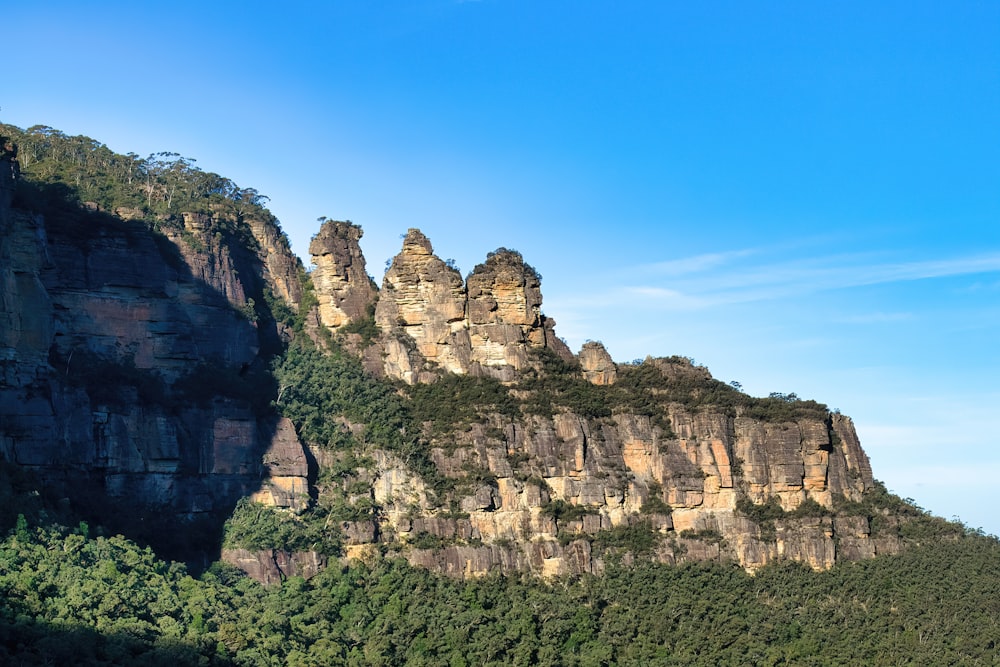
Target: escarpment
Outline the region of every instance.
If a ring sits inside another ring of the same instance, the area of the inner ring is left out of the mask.
[[[376,465],[353,472],[370,491],[359,496],[364,505],[377,508],[376,516],[344,521],[345,553],[358,558],[378,547],[396,549],[414,563],[459,576],[474,576],[491,571],[529,570],[543,575],[602,571],[609,558],[649,558],[670,562],[707,558],[731,560],[751,569],[788,557],[822,569],[843,558],[860,558],[897,550],[902,543],[892,531],[873,530],[871,517],[856,509],[876,486],[850,420],[814,402],[780,397],[757,399],[744,395],[681,357],[618,366],[599,342],[587,342],[575,357],[555,335],[554,323],[543,314],[540,276],[517,252],[500,248],[472,271],[464,283],[456,270],[435,256],[429,239],[411,228],[384,279],[375,313],[382,363],[375,370],[410,385],[411,408],[419,419],[438,481],[416,473],[390,452],[376,450]],[[339,497],[337,485],[320,490],[320,496]],[[454,408],[479,403],[476,410]]]
[[[265,493],[271,483],[262,456],[280,443],[282,452],[301,447],[291,425],[269,416],[266,407],[272,391],[262,348],[277,349],[281,340],[267,306],[268,292],[285,296],[291,306],[300,294],[296,259],[273,224],[261,220],[249,225],[223,215],[189,214],[155,232],[146,223],[92,210],[62,206],[40,213],[8,208],[3,211],[2,284],[0,291],[0,407],[0,457],[34,472],[54,496],[67,498],[83,516],[148,541],[178,558],[211,552],[222,522],[238,498],[255,492],[274,503],[293,508],[303,505],[305,466],[275,475],[276,492]]]
[[[436,256],[426,235],[411,228],[377,289],[359,245],[363,231],[349,222],[325,221],[309,247],[315,268],[307,275],[275,221],[263,208],[234,207],[248,191],[187,211],[154,214],[139,206],[81,206],[66,200],[34,208],[19,203],[6,181],[0,200],[0,458],[35,472],[50,493],[107,526],[152,543],[167,555],[212,557],[221,540],[221,522],[235,510],[223,557],[264,581],[314,573],[335,558],[369,559],[389,554],[455,577],[524,570],[544,576],[602,571],[612,562],[719,559],[753,569],[777,560],[794,559],[818,568],[901,549],[909,516],[885,498],[849,418],[794,397],[751,398],[680,356],[617,365],[600,342],[587,342],[574,356],[542,309],[541,277],[516,250],[497,249],[466,276]]]

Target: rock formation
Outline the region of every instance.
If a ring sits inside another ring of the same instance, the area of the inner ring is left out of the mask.
[[[452,509],[435,509],[423,481],[390,456],[380,457],[372,498],[380,508],[381,528],[357,534],[395,535],[410,562],[457,576],[477,576],[493,571],[526,570],[545,575],[603,571],[606,555],[593,545],[617,544],[627,551],[629,530],[652,537],[650,558],[667,562],[708,559],[729,559],[751,570],[775,560],[790,558],[824,569],[839,559],[868,557],[899,550],[899,540],[890,534],[877,534],[866,517],[835,515],[837,503],[857,501],[875,484],[849,418],[838,415],[805,417],[773,422],[728,414],[723,410],[693,410],[675,403],[667,411],[663,424],[647,416],[625,413],[595,420],[569,412],[512,423],[497,415],[466,432],[452,434],[431,452],[436,466],[446,476],[460,481],[459,515]],[[421,534],[439,538],[434,548],[419,547]],[[762,519],[753,509],[765,506],[778,516]],[[469,470],[479,470],[475,477],[486,481],[469,484]],[[413,506],[424,508],[415,516]]]
[[[535,348],[554,347],[564,358],[571,359],[573,355],[554,334],[554,321],[545,317],[541,311],[542,298],[538,273],[524,261],[519,252],[503,249],[489,254],[486,262],[477,266],[468,277],[468,319],[473,361],[485,372],[504,381],[514,380],[517,371],[529,366],[528,349]]]
[[[434,381],[443,372],[492,376],[506,382],[514,380],[518,371],[529,367],[529,350],[548,348],[569,362],[574,356],[554,332],[555,322],[541,313],[540,277],[515,250],[500,249],[490,254],[486,262],[477,266],[463,284],[460,273],[434,255],[430,241],[418,229],[410,229],[404,240],[402,251],[394,259],[385,277],[376,312],[376,322],[383,332],[384,374],[410,383]]]
[[[323,528],[338,531],[347,558],[370,558],[389,550],[414,563],[459,577],[524,570],[543,575],[603,571],[610,559],[731,560],[751,570],[778,559],[796,559],[817,568],[900,549],[901,540],[888,513],[876,520],[857,509],[876,483],[851,421],[815,403],[746,397],[681,357],[617,366],[600,343],[586,343],[576,358],[555,334],[553,321],[543,314],[540,277],[517,252],[499,248],[463,280],[458,271],[434,255],[429,239],[411,228],[376,294],[358,244],[362,230],[348,222],[326,222],[310,245],[319,322],[336,332],[373,314],[377,330],[363,360],[370,371],[411,384],[439,382],[452,373],[487,399],[453,423],[427,421],[390,428],[420,439],[413,449],[389,451],[365,439],[368,425],[352,423],[342,414],[321,415],[343,425],[357,451],[328,451],[299,440],[292,422],[274,415],[268,362],[294,332],[274,322],[269,303],[295,309],[305,300],[298,262],[273,219],[200,211],[161,220],[157,231],[126,207],[113,216],[95,206],[63,208],[48,216],[12,209],[2,171],[10,167],[9,150],[0,166],[0,319],[0,458],[37,472],[49,489],[108,526],[162,546],[167,556],[204,548],[203,522],[219,524],[241,496],[303,516],[317,503],[343,512]],[[264,581],[314,573],[326,563],[319,553],[235,550],[224,557]],[[417,387],[387,390],[395,398]]]
[[[587,381],[599,386],[612,385],[617,379],[617,368],[610,355],[600,342],[588,341],[582,347],[578,357],[584,377]]]
[[[375,315],[376,323],[385,334],[385,373],[391,377],[396,377],[410,383],[434,378],[437,369],[453,373],[467,373],[469,366],[470,346],[466,318],[466,289],[460,273],[434,255],[430,241],[418,229],[410,229],[405,237],[402,250],[394,259],[384,278]]]
[[[365,261],[358,243],[363,233],[361,228],[348,222],[325,221],[317,235],[313,237],[309,249],[315,268],[311,275],[319,304],[319,314],[322,324],[332,329],[336,329],[368,315],[369,307],[374,303],[376,291],[366,271]]]

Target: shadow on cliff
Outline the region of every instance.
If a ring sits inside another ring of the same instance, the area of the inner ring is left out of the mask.
[[[234,259],[244,291],[253,301],[253,313],[237,313],[225,294],[193,274],[181,249],[168,237],[142,221],[126,221],[114,215],[82,206],[71,187],[61,183],[42,184],[20,181],[13,207],[43,217],[47,255],[39,277],[50,294],[69,289],[104,293],[103,275],[114,269],[103,265],[117,257],[130,266],[117,286],[134,278],[139,300],[151,284],[158,298],[168,298],[167,282],[191,285],[200,302],[224,315],[218,328],[240,328],[226,344],[235,348],[250,340],[253,344],[230,355],[247,360],[236,364],[217,356],[201,357],[182,371],[137,367],[128,349],[90,349],[86,331],[54,330],[48,357],[48,377],[34,380],[24,389],[27,397],[47,396],[60,430],[54,427],[50,451],[26,462],[45,484],[47,494],[78,517],[152,547],[160,557],[187,562],[192,571],[200,571],[219,558],[225,522],[239,499],[260,489],[263,472],[261,457],[275,434],[275,416],[270,403],[277,393],[268,362],[283,348],[282,335],[267,302],[261,268],[249,265],[256,256],[236,235],[223,240]],[[173,435],[175,451],[163,452],[163,443],[147,444],[141,438],[161,437],[165,431]],[[220,443],[219,423],[250,424]],[[103,243],[103,262],[89,262],[86,256]],[[134,452],[109,443],[109,434],[133,446]],[[205,335],[195,329],[204,322],[181,322],[192,327],[188,336]]]

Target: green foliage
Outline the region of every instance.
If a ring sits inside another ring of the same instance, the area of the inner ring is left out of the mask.
[[[224,546],[231,548],[242,548],[253,551],[260,550],[312,551],[335,556],[340,553],[341,542],[337,522],[326,521],[326,513],[317,508],[313,508],[298,516],[287,511],[261,505],[244,498],[238,502],[231,517],[226,523],[224,531]]]
[[[694,410],[705,408],[721,409],[732,415],[739,414],[766,422],[784,422],[807,418],[825,420],[828,415],[826,406],[811,400],[800,400],[793,394],[786,395],[776,394],[766,398],[759,398],[746,395],[733,386],[712,378],[702,369],[694,368],[689,359],[674,357],[666,360],[647,360],[637,364],[622,365],[619,370],[619,379],[615,386],[619,389],[633,394],[632,401],[638,401],[640,396],[646,396],[645,401],[661,406],[670,403],[677,403]],[[669,375],[663,369],[670,369]]]
[[[561,499],[556,499],[548,502],[543,505],[541,509],[541,514],[545,516],[552,517],[557,523],[578,520],[584,516],[595,512],[594,508],[584,505],[578,505],[569,503]]]
[[[439,492],[449,487],[451,482],[443,478],[429,458],[427,444],[422,440],[403,400],[392,386],[367,374],[358,360],[332,342],[330,352],[319,350],[306,336],[296,336],[283,356],[276,360],[272,372],[278,386],[276,406],[280,413],[293,421],[300,436],[307,441],[332,450],[344,450],[361,444],[345,422],[363,427],[360,437],[363,443],[394,452],[413,470],[424,477]]]
[[[680,532],[680,537],[684,539],[696,540],[712,544],[717,544],[723,541],[723,537],[721,533],[714,529],[709,529],[696,530],[688,529]]]
[[[719,563],[610,565],[605,574],[546,582],[528,577],[487,577],[469,582],[443,578],[396,561],[346,567],[333,565],[309,580],[294,578],[266,589],[221,565],[194,580],[182,566],[157,560],[151,552],[121,538],[89,538],[74,531],[52,527],[37,530],[29,542],[9,536],[0,543],[0,662],[5,664],[404,665],[452,664],[521,665],[661,664],[666,665],[776,664],[850,665],[867,664],[993,664],[1000,639],[1000,601],[995,594],[1000,581],[1000,546],[995,539],[970,534],[862,562],[842,564],[822,573],[792,562],[765,567],[752,577],[736,567]],[[640,551],[649,547],[652,530],[641,524],[591,537],[596,549]],[[424,548],[441,543],[431,536]]]
[[[608,388],[594,385],[582,378],[579,366],[565,361],[548,348],[540,348],[532,352],[540,367],[539,371],[526,373],[519,384],[519,389],[531,392],[530,396],[525,402],[525,413],[552,416],[555,406],[563,407],[581,416],[589,418],[611,417],[612,411]]]
[[[740,496],[737,501],[736,508],[737,512],[751,519],[756,523],[761,524],[784,518],[786,513],[777,497],[773,496],[768,497],[764,503],[759,504],[753,503],[747,496]]]
[[[448,543],[444,538],[425,531],[421,531],[415,535],[410,543],[414,548],[427,550],[440,549]]]
[[[381,332],[375,321],[375,311],[377,303],[373,302],[368,307],[365,317],[353,320],[339,329],[339,333],[346,334],[356,334],[361,337],[361,348],[367,348],[377,339]]]
[[[115,153],[102,143],[85,136],[70,136],[51,127],[36,125],[25,130],[9,125],[0,125],[0,134],[11,137],[19,147],[19,158],[24,183],[39,182],[58,188],[58,197],[64,201],[93,202],[106,212],[122,208],[141,212],[141,217],[152,224],[183,211],[211,214],[221,211],[236,220],[252,215],[273,221],[273,216],[262,207],[268,198],[252,188],[244,188],[217,174],[203,171],[194,165],[195,160],[168,152],[154,153],[143,159],[134,154],[123,155]],[[31,201],[37,211],[42,200],[51,200],[55,191],[48,193],[28,185],[18,195]]]
[[[420,424],[429,423],[432,437],[439,437],[453,432],[460,427],[484,421],[487,414],[500,414],[510,419],[520,416],[518,404],[503,384],[493,378],[451,374],[446,374],[434,382],[400,387],[408,399],[407,408],[414,422]]]
[[[663,500],[663,491],[662,486],[659,482],[653,481],[648,484],[648,497],[641,507],[641,513],[646,514],[661,514],[669,516],[672,512],[672,508]]]
[[[652,528],[648,521],[640,521],[631,524],[618,526],[608,530],[598,532],[591,537],[592,544],[602,550],[613,550],[630,553],[636,556],[647,556],[653,552],[660,542],[661,535]]]

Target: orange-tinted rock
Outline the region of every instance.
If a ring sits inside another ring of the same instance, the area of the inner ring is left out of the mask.
[[[368,308],[374,302],[376,291],[367,273],[365,261],[358,243],[363,234],[361,228],[348,222],[326,221],[308,246],[315,268],[311,275],[319,305],[319,316],[324,325],[331,328],[337,328],[354,321],[368,316]]]

